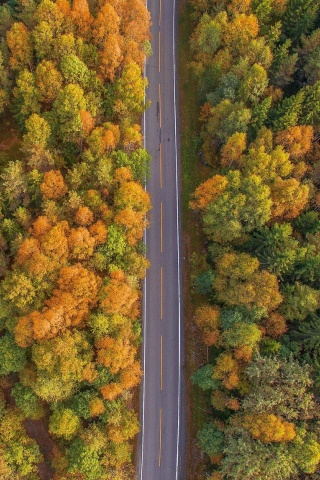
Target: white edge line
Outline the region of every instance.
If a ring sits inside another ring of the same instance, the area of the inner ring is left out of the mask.
[[[177,122],[176,87],[176,15],[176,0],[173,0],[173,63],[174,85],[174,118],[175,140],[175,154],[176,176],[175,180],[176,186],[176,200],[177,220],[176,224],[177,232],[177,254],[178,276],[178,309],[179,331],[179,346],[178,353],[179,351],[178,390],[178,409],[177,432],[177,443],[176,466],[176,480],[178,480],[179,472],[179,455],[180,433],[180,423],[181,393],[181,294],[180,271],[180,236],[179,223],[180,225],[179,216],[179,196],[178,173],[178,161],[177,138]]]

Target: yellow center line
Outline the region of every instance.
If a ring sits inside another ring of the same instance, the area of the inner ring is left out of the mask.
[[[159,455],[158,459],[159,467],[161,466],[162,446],[162,408],[160,408],[160,412],[159,429]]]
[[[160,341],[160,386],[161,392],[163,389],[163,338],[161,334]]]
[[[161,321],[163,318],[163,267],[161,267],[160,274],[160,313]]]
[[[160,248],[161,254],[163,251],[163,204],[161,201],[160,208]]]
[[[158,35],[159,47],[158,60],[159,74],[161,70],[161,34],[160,30]]]
[[[159,9],[159,26],[161,25],[162,13],[162,1],[160,0]]]
[[[161,96],[161,87],[159,83],[158,89],[159,105],[159,123],[161,129],[162,123],[162,113]]]
[[[163,185],[162,176],[162,145],[160,142],[160,160],[159,164],[160,172],[160,187],[162,190]]]

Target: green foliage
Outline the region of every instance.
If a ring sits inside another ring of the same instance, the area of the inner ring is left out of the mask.
[[[320,461],[320,445],[315,434],[310,433],[305,430],[301,429],[290,450],[295,462],[298,466],[301,471],[308,474],[314,474]]]
[[[221,341],[226,348],[233,348],[239,346],[245,346],[255,347],[261,339],[261,332],[258,327],[254,324],[238,323],[231,329],[224,331],[221,337]]]
[[[297,342],[303,345],[306,350],[311,353],[315,352],[315,353],[319,350],[320,346],[320,318],[316,315],[312,315],[309,321],[304,322],[298,326],[297,330],[293,330],[291,333],[292,338]]]
[[[204,161],[215,170],[197,189],[190,203],[191,208],[200,213],[212,269],[198,277],[195,282],[197,293],[208,296],[204,305],[219,311],[219,322],[203,337],[206,345],[215,345],[208,358],[219,355],[214,370],[210,362],[192,375],[193,382],[211,395],[211,405],[221,413],[224,423],[219,424],[224,446],[215,449],[217,435],[214,424],[209,422],[199,434],[201,450],[207,454],[214,465],[212,478],[273,480],[310,477],[317,473],[319,461],[318,429],[315,425],[319,400],[310,393],[320,385],[320,363],[317,353],[320,343],[318,314],[320,289],[319,197],[318,130],[320,123],[320,57],[319,0],[247,1],[223,0],[211,3],[206,0],[192,0],[195,28],[191,38],[193,60],[190,64],[198,83],[202,143],[201,151]]]
[[[306,319],[308,315],[312,314],[320,307],[320,292],[306,285],[298,283],[293,284],[295,285],[287,285],[283,287],[284,301],[280,308],[280,312],[284,314],[287,319],[293,321],[301,321]]]
[[[207,270],[199,275],[195,280],[194,283],[195,288],[198,293],[205,295],[210,295],[212,291],[212,287],[214,280],[214,274],[212,270]]]
[[[254,253],[260,261],[262,266],[280,277],[285,274],[292,271],[295,265],[295,262],[305,254],[306,250],[301,248],[298,241],[293,238],[291,225],[287,223],[279,224],[275,223],[272,227],[264,227],[253,232],[250,239],[245,246],[247,250]]]
[[[213,378],[213,376],[214,370],[212,364],[208,364],[202,367],[194,373],[193,374],[191,378],[192,382],[197,385],[204,390],[214,390],[218,388],[220,383],[220,382]]]
[[[102,476],[102,468],[99,461],[99,451],[93,446],[87,445],[79,438],[75,438],[77,439],[73,440],[67,453],[69,461],[69,473],[80,473],[84,474],[87,480],[94,480]]]
[[[5,335],[0,338],[0,354],[1,358],[0,373],[2,375],[6,375],[13,372],[19,372],[24,366],[26,362],[26,351],[18,346],[15,342],[12,333],[5,333]]]
[[[65,408],[57,408],[50,417],[49,422],[49,431],[53,434],[63,438],[69,440],[75,436],[80,426],[80,421],[78,417],[71,409]]]
[[[203,428],[198,434],[199,445],[202,451],[208,454],[209,456],[214,455],[218,455],[222,453],[224,449],[224,436],[223,432],[219,429],[211,422],[211,423],[206,424]]]
[[[253,230],[265,224],[269,219],[271,215],[271,207],[270,190],[268,186],[264,184],[259,176],[253,175],[251,177],[242,179],[239,171],[232,171],[227,175],[228,183],[227,189],[217,199],[214,203],[210,203],[203,218],[204,226],[204,230],[209,239],[213,240],[220,243],[226,243],[232,241]]]
[[[308,34],[312,29],[317,18],[319,3],[318,1],[308,0],[289,0],[284,17],[283,24],[283,30],[285,34],[289,37],[295,42],[300,38],[302,34]]]
[[[34,420],[38,420],[44,416],[44,409],[40,402],[39,398],[36,395],[31,388],[25,386],[20,383],[16,383],[11,392],[15,400],[16,405],[22,412],[25,417]]]

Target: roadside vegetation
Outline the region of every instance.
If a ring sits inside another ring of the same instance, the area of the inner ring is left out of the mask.
[[[145,55],[150,52],[149,35],[150,19],[143,0],[73,0],[12,1],[0,7],[0,109],[1,113],[0,154],[0,479],[34,479],[42,478],[92,480],[101,479],[128,480],[133,478],[132,459],[132,440],[139,428],[137,414],[132,408],[132,389],[140,383],[141,370],[137,355],[141,338],[140,311],[140,284],[148,266],[142,241],[150,200],[142,185],[148,170],[149,154],[143,149],[139,118],[144,109],[144,81],[142,71]]]
[[[209,480],[267,480],[317,478],[320,459],[319,387],[320,371],[319,337],[320,321],[320,218],[320,175],[320,2],[300,0],[228,1],[190,0],[196,25],[190,40],[193,57],[189,65],[197,82],[201,105],[199,134],[201,161],[211,166],[211,172],[193,193],[189,208],[199,216],[206,239],[207,266],[195,279],[194,286],[203,300],[196,306],[195,321],[203,341],[210,351],[209,360],[193,374],[192,381],[207,393],[210,410],[208,421],[198,433],[198,444],[209,460]]]

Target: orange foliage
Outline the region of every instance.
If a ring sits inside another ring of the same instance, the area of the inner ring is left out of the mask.
[[[106,39],[103,50],[100,53],[100,70],[103,78],[110,81],[114,81],[116,74],[122,59],[121,36],[113,34],[109,34]]]
[[[122,271],[118,270],[110,275],[111,278],[108,284],[102,288],[100,306],[106,314],[112,314],[117,313],[128,316],[131,318],[137,317],[139,313],[139,292],[135,290],[129,285],[125,276]]]
[[[226,407],[234,411],[235,411],[239,410],[240,406],[238,399],[234,398],[228,398],[230,399],[226,400]]]
[[[134,361],[136,351],[135,347],[131,344],[128,339],[124,338],[115,338],[107,336],[96,342],[97,352],[97,362],[101,364],[110,369],[111,373],[115,374],[127,367],[131,365]]]
[[[245,51],[245,49],[250,41],[258,36],[259,28],[259,23],[257,17],[251,14],[249,15],[241,14],[236,16],[235,16],[233,20],[229,22],[224,31],[223,39],[225,44],[233,50],[239,51],[240,53]]]
[[[15,329],[15,337],[18,344],[23,347],[30,346],[34,340],[40,341],[44,339],[53,338],[70,326],[74,326],[80,324],[88,314],[89,310],[97,303],[98,291],[101,281],[99,277],[95,276],[93,272],[89,272],[79,264],[73,266],[62,268],[60,274],[58,281],[58,289],[54,290],[52,297],[45,301],[46,305],[41,312],[35,311],[26,316],[20,318]]]
[[[140,382],[142,376],[142,372],[141,368],[140,363],[135,361],[133,364],[126,368],[122,370],[121,374],[120,375],[120,382],[124,389],[128,390],[138,385]]]
[[[248,430],[253,437],[265,443],[274,442],[285,442],[292,441],[296,436],[295,428],[294,424],[272,414],[262,413],[264,414],[252,415],[246,415],[243,419],[242,425]]]
[[[52,226],[47,217],[45,216],[39,216],[34,222],[32,226],[32,231],[33,235],[37,238],[42,236],[51,230]]]
[[[90,13],[89,7],[87,1],[88,0],[73,0],[73,3],[71,13],[71,17],[74,23],[78,28],[78,33],[85,36],[90,28],[93,19]]]
[[[236,388],[239,382],[239,365],[236,360],[229,355],[222,352],[217,359],[216,365],[214,371],[213,378],[220,379],[223,383],[225,387],[229,390]]]
[[[80,116],[81,126],[84,136],[85,137],[86,137],[90,134],[93,129],[95,125],[95,120],[92,116],[91,113],[85,110],[80,110]]]
[[[123,147],[126,152],[130,152],[136,149],[141,146],[142,146],[142,139],[141,128],[139,125],[135,124],[135,125],[125,128],[122,135],[122,141]]]
[[[287,331],[286,320],[283,316],[277,313],[271,313],[264,323],[266,330],[267,335],[268,335],[275,338],[279,337],[285,333]]]
[[[6,38],[8,46],[11,52],[10,63],[11,68],[16,69],[21,69],[25,66],[31,67],[32,63],[32,48],[31,44],[30,33],[24,23],[20,22],[15,22],[7,33]]]
[[[98,220],[98,221],[89,227],[89,230],[90,234],[94,240],[95,244],[96,245],[100,245],[105,243],[107,238],[107,230],[105,224],[100,220]]]
[[[119,33],[120,21],[120,17],[116,12],[114,7],[109,2],[105,2],[102,7],[99,11],[94,21],[92,30],[93,38],[94,43],[100,47],[103,48],[107,39],[109,34],[118,35]]]
[[[93,417],[98,416],[101,414],[105,411],[105,407],[103,401],[99,398],[95,398],[91,400],[89,404],[90,415]]]
[[[215,176],[202,183],[195,191],[193,195],[194,200],[190,202],[190,207],[194,210],[203,210],[207,207],[210,202],[214,202],[225,190],[228,184],[228,181],[226,177],[219,175],[215,175]]]
[[[70,250],[70,256],[76,259],[81,260],[86,260],[92,256],[94,251],[95,242],[94,238],[90,235],[89,231],[84,227],[77,228],[73,228],[70,230],[70,234],[68,238],[68,243]]]
[[[251,362],[250,361],[251,359],[253,354],[253,350],[251,346],[247,345],[243,345],[245,346],[240,346],[234,349],[234,355],[236,359],[245,363]]]
[[[278,132],[276,138],[277,143],[283,146],[289,153],[292,158],[296,159],[301,157],[305,155],[310,149],[312,145],[312,141],[314,132],[312,126],[294,126]]]
[[[81,206],[83,207],[79,207],[75,214],[75,220],[78,225],[85,226],[92,224],[94,220],[93,212],[87,207],[85,206]]]
[[[127,240],[129,245],[136,245],[138,241],[142,239],[143,235],[144,229],[147,225],[143,212],[137,212],[131,208],[125,208],[124,210],[119,210],[114,219],[115,223],[120,225],[124,227]]]
[[[211,463],[215,465],[221,465],[223,457],[223,455],[221,454],[217,454],[215,455],[211,455],[210,458]]]
[[[203,339],[204,343],[208,346],[214,345],[218,342],[220,335],[219,326],[220,328],[220,309],[217,307],[213,307],[209,305],[204,305],[196,309],[195,316],[195,321],[198,326],[202,332]]]
[[[113,401],[116,398],[123,393],[123,388],[120,384],[115,382],[112,382],[100,388],[100,391],[102,395],[105,400]]]
[[[64,178],[59,170],[52,170],[44,174],[44,179],[40,186],[41,191],[44,197],[50,199],[57,199],[63,196],[67,193],[68,189],[64,181]]]
[[[52,259],[60,262],[60,267],[66,261],[69,252],[67,236],[69,235],[69,226],[67,221],[61,221],[45,234],[43,236],[41,239],[41,246],[43,253]]]
[[[131,170],[127,167],[120,167],[116,169],[114,175],[114,181],[117,183],[121,184],[132,180],[132,174]]]
[[[70,3],[67,1],[69,0],[57,0],[56,3],[57,6],[59,10],[63,13],[64,17],[68,17],[67,18],[71,16],[71,12]]]
[[[144,189],[141,184],[133,181],[129,181],[121,184],[118,191],[116,195],[115,201],[118,207],[122,208],[129,207],[145,213],[151,208],[150,196]]]
[[[210,480],[222,480],[222,476],[219,472],[215,472],[207,479]]]
[[[296,218],[301,213],[308,203],[309,197],[309,187],[306,185],[301,185],[299,181],[293,178],[283,180],[282,178],[278,177],[273,184],[270,185],[271,191],[271,197],[273,202],[272,209],[272,214],[273,220],[290,220]]]

